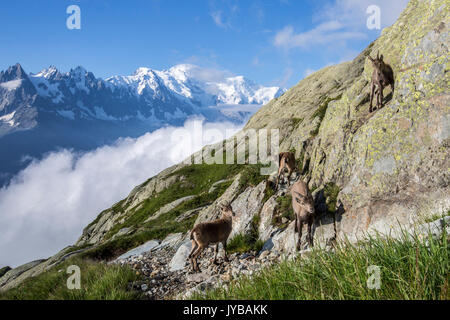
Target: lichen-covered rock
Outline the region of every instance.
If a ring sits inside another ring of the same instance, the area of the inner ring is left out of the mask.
[[[235,213],[235,217],[233,219],[233,228],[229,238],[230,239],[239,234],[245,234],[250,230],[251,226],[252,220],[255,216],[259,214],[263,205],[262,201],[264,197],[264,193],[266,186],[265,180],[255,187],[249,187],[243,192],[233,201],[231,205]]]
[[[239,174],[234,178],[233,182],[224,193],[209,206],[205,208],[200,211],[196,220],[195,224],[216,219],[220,217],[220,206],[225,203],[229,204],[237,197],[240,186],[241,175]]]
[[[277,204],[276,200],[276,196],[272,196],[269,200],[265,202],[261,210],[260,215],[260,223],[258,227],[259,239],[264,242],[268,240],[272,233],[277,229],[273,225],[273,218]]]
[[[444,1],[410,1],[408,6],[394,25],[384,30],[382,36],[373,43],[351,62],[324,69],[306,78],[293,88],[261,109],[247,124],[247,128],[278,127],[282,132],[281,149],[295,148],[297,157],[309,161],[306,174],[303,178],[308,180],[311,188],[319,188],[331,181],[340,187],[339,199],[343,202],[345,212],[337,223],[338,235],[355,239],[367,233],[381,232],[388,234],[400,224],[409,229],[422,219],[434,214],[445,212],[450,208],[450,171],[449,145],[450,141],[449,48],[449,8]],[[373,69],[367,57],[376,55],[378,51],[384,55],[384,60],[394,68],[396,89],[393,97],[389,88],[385,89],[386,106],[371,114],[367,113],[370,81]],[[315,132],[311,132],[312,123],[317,119],[316,111],[325,105],[323,118]],[[328,223],[316,230],[327,239],[333,231]],[[295,128],[296,121],[302,124]]]

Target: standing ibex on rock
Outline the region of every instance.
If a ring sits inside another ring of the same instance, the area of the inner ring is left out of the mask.
[[[295,169],[296,168],[295,157],[294,153],[290,152],[283,152],[279,154],[279,166],[276,184],[276,190],[278,187],[279,181],[283,174],[286,169],[287,169],[288,173],[288,186],[289,184],[292,173]]]
[[[292,205],[295,216],[295,232],[298,232],[297,250],[301,250],[301,243],[302,231],[304,223],[308,223],[308,237],[309,245],[312,246],[313,244],[312,227],[315,217],[315,213],[314,200],[309,189],[307,184],[303,181],[299,180],[292,185],[291,189],[292,201]]]
[[[394,75],[393,70],[390,65],[386,64],[383,60],[383,55],[379,56],[379,51],[375,60],[369,54],[369,58],[373,65],[374,69],[372,76],[371,92],[370,97],[370,103],[369,112],[373,112],[373,105],[372,103],[374,94],[378,95],[377,96],[377,110],[379,107],[383,107],[383,91],[384,87],[390,85],[392,89],[392,96],[394,93]]]
[[[222,243],[225,255],[224,256],[225,261],[228,262],[226,247],[226,243],[232,230],[232,217],[236,215],[230,205],[222,205],[221,210],[222,218],[209,222],[199,223],[191,230],[190,238],[192,241],[192,250],[189,256],[191,265],[194,271],[200,272],[197,262],[197,258],[203,250],[205,248],[210,244],[216,244],[215,250],[214,263],[217,264],[217,256],[219,247],[219,243]]]

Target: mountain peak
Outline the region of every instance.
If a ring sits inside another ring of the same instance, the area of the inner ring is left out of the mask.
[[[56,75],[59,74],[59,70],[53,65],[51,65],[47,68],[42,70],[38,73],[33,76],[40,77],[42,77],[47,79],[52,78]]]
[[[20,64],[21,63],[17,63],[14,65],[9,67],[7,70],[0,73],[0,82],[4,82],[14,80],[22,79],[26,79],[27,78],[27,74],[26,73]]]
[[[138,75],[146,75],[153,72],[153,70],[147,67],[141,67],[137,68],[133,74],[133,75],[137,76]]]
[[[74,69],[72,69],[70,70],[70,74],[80,75],[84,75],[88,72],[87,71],[84,67],[80,66],[78,66]]]

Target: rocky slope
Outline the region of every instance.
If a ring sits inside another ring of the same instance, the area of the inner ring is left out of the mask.
[[[368,234],[379,233],[396,236],[401,228],[412,231],[433,229],[435,233],[445,228],[444,218],[430,225],[425,223],[450,211],[449,175],[450,109],[448,86],[449,80],[449,10],[445,1],[412,0],[394,25],[384,30],[381,36],[352,61],[320,70],[266,105],[251,118],[245,129],[280,129],[280,151],[295,151],[302,178],[308,182],[315,198],[318,217],[314,227],[315,244],[325,247],[345,239],[354,242]],[[84,231],[75,247],[65,250],[80,250],[85,257],[114,261],[118,256],[149,241],[160,239],[171,243],[165,251],[159,248],[139,253],[133,257],[122,257],[117,262],[130,264],[145,274],[145,290],[151,298],[167,298],[156,293],[159,288],[156,269],[161,270],[163,276],[171,275],[177,289],[161,288],[175,296],[175,291],[184,293],[192,287],[186,261],[190,246],[187,232],[195,223],[216,218],[220,202],[229,202],[236,213],[230,247],[236,247],[239,237],[254,251],[250,256],[235,255],[233,261],[248,268],[245,260],[251,260],[256,270],[267,255],[276,258],[293,254],[295,247],[294,226],[285,187],[276,193],[271,190],[271,179],[259,174],[260,165],[191,165],[184,163],[167,169],[134,189],[128,197],[103,212]],[[380,51],[394,70],[396,90],[393,95],[385,89],[386,106],[368,114],[369,85],[372,68],[367,57]],[[221,283],[223,274],[232,274],[232,270],[219,271],[212,282]],[[210,281],[211,274],[198,285],[200,290]],[[215,269],[204,262],[206,271],[212,274]],[[5,284],[3,289],[16,285],[18,281]],[[223,148],[223,144],[217,144],[214,149]],[[157,267],[160,260],[165,267]]]

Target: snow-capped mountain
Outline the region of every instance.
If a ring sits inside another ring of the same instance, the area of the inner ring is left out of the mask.
[[[241,76],[236,76],[187,64],[178,65],[163,71],[159,71],[146,68],[139,68],[130,76],[115,76],[105,79],[98,78],[81,66],[66,72],[61,72],[54,65],[35,74],[27,74],[19,63],[4,71],[0,72],[0,154],[3,160],[0,166],[0,186],[3,173],[12,171],[3,167],[21,167],[20,158],[26,155],[36,156],[59,147],[87,149],[111,142],[119,137],[129,136],[135,137],[166,125],[182,125],[189,116],[201,116],[210,121],[225,121],[242,122],[247,120],[260,106],[281,95],[286,90],[276,87],[263,87]],[[6,153],[7,149],[14,151]]]
[[[27,75],[19,64],[18,64],[1,73],[0,84],[0,136],[9,132],[30,128],[37,123],[29,120],[24,123],[19,118],[20,112],[13,113],[20,106],[26,105],[35,109],[34,120],[37,116],[36,112],[52,113],[71,120],[89,120],[122,121],[135,120],[150,121],[154,124],[164,125],[184,121],[188,116],[201,115],[210,120],[227,119],[236,121],[236,112],[230,116],[229,112],[222,113],[219,105],[262,105],[285,92],[277,87],[263,87],[241,76],[223,76],[218,79],[211,79],[206,70],[193,65],[184,64],[176,66],[164,71],[159,71],[146,68],[139,68],[131,76],[114,76],[104,80],[96,77],[90,72],[79,66],[64,74],[52,66],[36,74]],[[249,116],[249,112],[240,113]]]

